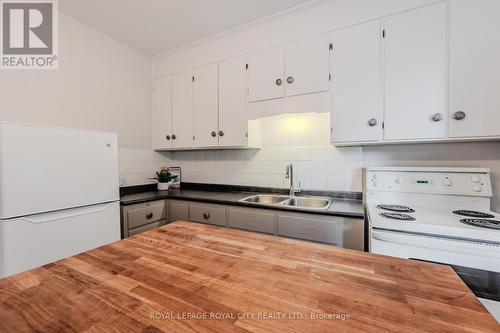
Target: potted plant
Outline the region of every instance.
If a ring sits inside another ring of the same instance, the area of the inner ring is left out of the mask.
[[[158,171],[156,171],[156,177],[150,179],[155,179],[158,181],[157,188],[159,190],[168,190],[170,185],[170,181],[171,181],[177,178],[177,175],[174,175],[170,173],[168,168],[164,167],[163,167]]]

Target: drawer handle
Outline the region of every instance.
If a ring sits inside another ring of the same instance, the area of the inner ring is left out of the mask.
[[[453,114],[453,118],[456,120],[462,120],[466,118],[466,113],[463,111],[458,111]]]
[[[203,218],[205,219],[209,219],[210,215],[208,212],[204,212],[206,213],[203,213]]]
[[[153,213],[152,212],[148,212],[146,215],[146,219],[150,219],[153,218]]]

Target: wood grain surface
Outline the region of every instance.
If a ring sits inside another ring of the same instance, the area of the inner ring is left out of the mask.
[[[0,280],[0,332],[261,332],[399,332],[500,332],[500,327],[449,266],[398,259],[316,244],[224,228],[186,222],[176,222],[169,225],[17,275]]]

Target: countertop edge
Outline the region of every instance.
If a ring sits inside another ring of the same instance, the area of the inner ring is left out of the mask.
[[[149,197],[134,199],[124,201],[120,200],[120,205],[125,207],[130,205],[137,204],[159,200],[165,200],[170,199],[175,200],[200,202],[218,204],[235,206],[259,209],[274,210],[299,213],[343,217],[364,219],[364,213],[350,212],[345,211],[325,210],[327,211],[290,208],[282,206],[272,206],[260,205],[242,202],[238,200],[213,199],[213,198],[184,195],[180,196],[165,190],[165,194],[159,194]],[[347,199],[341,198],[333,198],[333,206],[336,201],[357,203],[361,204],[360,200]],[[249,192],[248,196],[256,194]],[[238,193],[242,195],[247,193]]]

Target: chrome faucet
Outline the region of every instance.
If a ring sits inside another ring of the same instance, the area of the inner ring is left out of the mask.
[[[285,177],[286,179],[290,179],[290,190],[289,194],[291,198],[295,197],[295,193],[297,193],[301,191],[300,186],[300,181],[299,184],[299,188],[294,188],[293,173],[293,164],[290,164],[286,166],[286,173]]]

